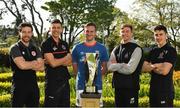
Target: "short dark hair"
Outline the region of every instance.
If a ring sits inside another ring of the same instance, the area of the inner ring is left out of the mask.
[[[121,26],[121,30],[122,29],[126,27],[130,28],[132,32],[133,30],[133,26],[129,24],[124,24]]]
[[[90,26],[94,26],[96,31],[96,24],[91,22],[86,24],[85,25],[84,27]]]
[[[161,30],[163,30],[166,34],[167,32],[167,28],[163,25],[157,25],[154,29],[154,31]]]
[[[22,30],[22,28],[26,27],[30,27],[33,32],[33,28],[31,24],[27,22],[25,22],[21,23],[18,27],[19,32],[23,31]]]
[[[58,23],[62,25],[61,21],[59,19],[55,19],[51,21],[51,24]]]

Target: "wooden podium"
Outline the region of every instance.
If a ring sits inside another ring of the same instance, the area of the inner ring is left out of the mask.
[[[81,102],[81,107],[83,108],[87,107],[91,107],[95,108],[93,107],[100,108],[100,102],[101,94],[99,93],[89,93],[85,94],[87,93],[84,93],[80,94],[81,98],[80,102],[81,100],[80,104]]]

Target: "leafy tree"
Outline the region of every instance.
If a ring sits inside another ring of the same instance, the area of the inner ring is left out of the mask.
[[[62,37],[62,39],[67,40],[68,38],[68,42],[71,47],[73,44],[73,43],[77,37],[83,30],[82,25],[88,22],[92,22],[96,23],[98,30],[98,31],[102,31],[110,26],[111,22],[114,18],[114,15],[112,14],[114,6],[114,2],[115,4],[116,0],[57,0],[59,1],[54,1],[46,2],[44,7],[43,5],[42,8],[46,10],[51,12],[53,17],[54,16],[60,19],[65,26],[65,29],[64,34]]]
[[[14,25],[15,33],[16,36],[18,34],[17,30],[18,32],[17,28],[20,24],[21,23],[25,21],[27,21],[26,15],[22,13],[27,10],[30,12],[32,24],[35,30],[38,37],[38,44],[40,44],[42,40],[42,36],[43,32],[44,23],[42,18],[40,12],[37,11],[37,8],[35,8],[35,0],[23,0],[19,1],[15,0],[0,0],[0,4],[1,2],[5,5],[5,9],[3,6],[0,10],[0,13],[5,13],[10,12],[15,18],[16,19],[14,23],[15,27]],[[39,17],[35,17],[36,14]]]
[[[139,6],[139,8],[135,7],[134,13],[134,17],[135,17],[148,24],[149,24],[149,26],[153,26],[159,24],[165,25],[168,29],[169,33],[172,37],[170,37],[170,39],[174,45],[175,46],[177,46],[176,43],[177,38],[180,37],[180,3],[178,0],[136,0],[135,4]],[[152,27],[148,27],[150,28]]]
[[[153,37],[152,30],[151,32],[148,28],[148,24],[140,21],[141,20],[139,20],[135,18],[131,18],[127,13],[123,12],[121,12],[121,10],[117,8],[114,11],[115,14],[116,12],[116,16],[113,22],[115,23],[114,25],[116,26],[110,25],[112,26],[110,30],[111,30],[111,31],[106,40],[107,41],[106,43],[109,48],[110,53],[111,52],[115,46],[119,44],[121,40],[120,31],[122,25],[125,24],[130,24],[132,25],[134,30],[133,31],[133,35],[135,39],[136,41],[137,39],[138,44],[142,46],[142,47],[146,47],[150,46],[151,42],[153,38],[151,37]]]
[[[7,13],[7,11],[11,13],[16,19],[14,28],[16,29],[15,32],[15,34],[18,34],[17,30],[18,32],[17,28],[19,25],[19,24],[23,22],[23,15],[18,7],[18,6],[15,0],[0,0],[0,2],[4,3],[5,7],[6,8],[1,8],[1,13]],[[3,11],[6,10],[5,12]]]

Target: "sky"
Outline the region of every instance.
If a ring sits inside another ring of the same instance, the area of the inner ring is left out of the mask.
[[[135,0],[117,0],[117,2],[115,6],[121,9],[121,10],[126,12],[129,13],[131,12],[131,8],[132,4]],[[0,20],[0,25],[7,25],[5,26],[10,25],[11,25],[11,24],[15,19],[10,13],[8,14],[3,17],[4,19],[5,20]],[[45,20],[48,18],[48,13],[44,10],[40,9],[40,7],[43,3],[45,0],[38,0],[39,4],[38,2],[38,6],[36,6],[38,9],[39,7],[39,9],[43,14],[42,15],[44,20],[45,26],[49,26],[48,25],[49,22]],[[29,13],[29,18],[31,18],[30,15]],[[2,2],[0,5],[1,6],[2,6]],[[51,0],[47,0],[45,1],[49,1]]]
[[[132,5],[135,0],[117,0],[117,1],[115,6],[119,8],[123,11],[127,12],[127,13],[131,12],[131,7]]]

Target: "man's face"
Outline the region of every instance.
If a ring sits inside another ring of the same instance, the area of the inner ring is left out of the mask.
[[[84,29],[84,33],[86,36],[86,41],[90,41],[94,40],[94,39],[96,35],[96,30],[94,26],[86,26]]]
[[[167,36],[167,32],[166,34],[164,30],[156,30],[155,32],[154,30],[154,35],[155,41],[156,41],[159,46],[160,44],[160,46],[165,44],[166,42]]]
[[[19,32],[21,40],[26,43],[28,43],[30,40],[33,34],[31,27],[22,27],[22,28],[21,32]]]
[[[133,34],[130,28],[129,27],[125,27],[121,29],[121,33],[120,33],[122,37],[122,39],[125,41],[123,42],[129,41],[132,37]]]
[[[51,30],[51,35],[56,38],[60,36],[60,35],[63,31],[63,29],[60,23],[53,23],[52,25],[51,23],[50,32]]]

